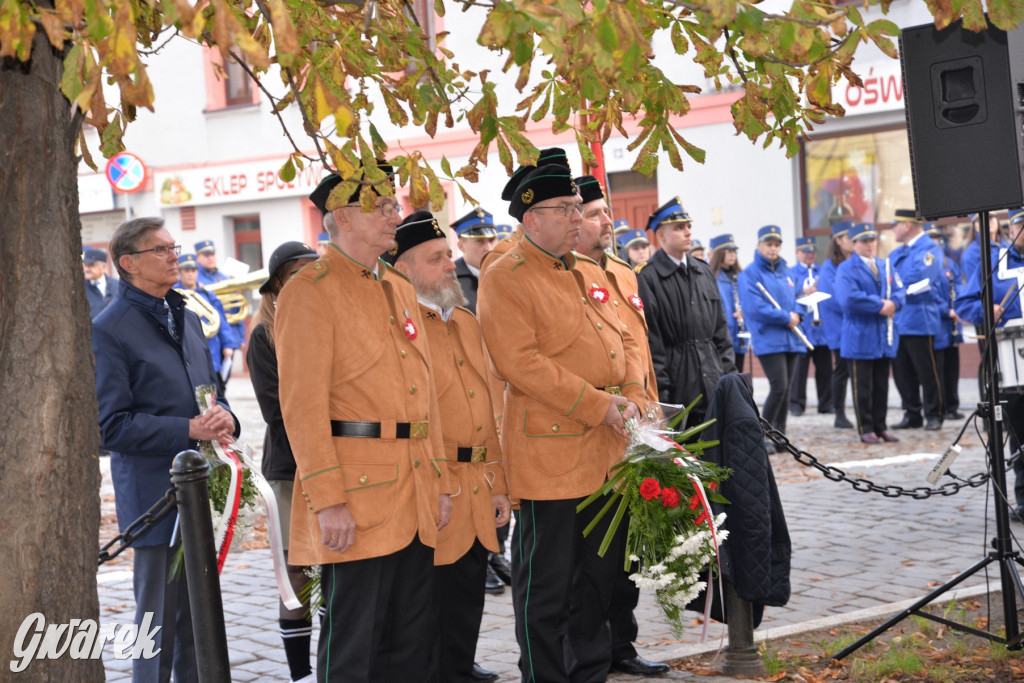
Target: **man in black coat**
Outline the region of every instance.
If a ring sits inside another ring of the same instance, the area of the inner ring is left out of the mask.
[[[492,250],[497,240],[492,214],[478,206],[473,211],[454,222],[451,226],[457,235],[459,248],[463,255],[455,263],[456,268],[455,272],[467,301],[466,308],[475,313],[480,265],[485,254]]]
[[[95,247],[85,246],[83,250],[82,260],[84,273],[86,294],[89,305],[91,319],[95,319],[115,298],[118,287],[118,279],[106,275],[107,259],[106,251]]]
[[[651,214],[647,227],[656,233],[661,247],[649,261],[636,267],[638,285],[648,326],[648,337],[661,402],[687,405],[699,396],[703,397],[688,420],[691,425],[703,419],[709,399],[721,375],[737,372],[734,353],[716,280],[709,266],[703,260],[687,257],[691,241],[691,219],[676,197]]]

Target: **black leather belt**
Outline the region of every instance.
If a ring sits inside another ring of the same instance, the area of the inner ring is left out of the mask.
[[[476,446],[474,447],[457,447],[457,462],[467,463],[474,462],[485,462],[487,450],[486,446]]]
[[[370,438],[382,438],[381,423],[377,422],[345,421],[331,420],[332,436],[337,437]],[[394,439],[417,439],[428,438],[428,422],[425,420],[411,423],[407,422],[396,423]]]

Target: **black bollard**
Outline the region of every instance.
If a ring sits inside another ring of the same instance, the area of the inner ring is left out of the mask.
[[[763,675],[764,671],[763,661],[754,642],[752,604],[738,596],[731,582],[724,581],[725,612],[728,620],[728,638],[729,644],[725,647],[722,673],[727,676],[738,676],[753,677]]]
[[[175,456],[171,471],[171,480],[176,489],[180,531],[184,552],[184,566],[189,596],[199,678],[202,683],[230,683],[231,679],[226,635],[207,483],[211,470],[205,458],[194,450],[185,450]]]

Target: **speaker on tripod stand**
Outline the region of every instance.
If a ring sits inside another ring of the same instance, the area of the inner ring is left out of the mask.
[[[958,23],[938,32],[932,24],[904,29],[901,35],[900,47],[915,199],[918,215],[929,220],[946,216],[962,215],[982,211],[1024,206],[1024,24],[1007,33],[990,25],[988,30],[975,34]]]
[[[991,257],[989,210],[1024,206],[1024,26],[1007,33],[990,25],[986,31],[974,34],[958,23],[938,32],[933,25],[906,28],[899,37],[917,216],[929,219],[978,212],[981,226],[981,297],[985,338],[995,330],[992,289],[993,265]],[[1018,569],[1024,562],[1014,548],[1010,530],[996,356],[990,342],[983,360],[990,380],[977,408],[988,426],[987,456],[995,498],[996,535],[986,556],[834,656],[840,660],[906,617],[915,614],[1006,645],[1010,650],[1023,647],[1016,599],[1024,599],[1024,589]],[[921,609],[993,562],[999,567],[1006,635],[991,633],[927,613]]]

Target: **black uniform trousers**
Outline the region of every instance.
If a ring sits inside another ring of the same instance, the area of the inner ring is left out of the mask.
[[[136,602],[135,625],[143,625],[147,615],[151,615],[148,631],[155,634],[155,645],[160,651],[157,657],[139,657],[132,660],[132,683],[169,683],[173,671],[175,681],[190,683],[199,681],[187,580],[183,569],[178,577],[168,580],[170,569],[178,546],[163,545],[135,547],[133,565],[133,585]]]
[[[470,549],[453,564],[434,566],[434,595],[437,626],[434,630],[435,639],[429,680],[438,683],[457,683],[471,680],[477,642],[484,606],[484,588],[488,550],[476,539]]]
[[[735,362],[737,369],[737,373],[743,374],[743,369],[745,356],[748,355],[745,353],[735,354]]]
[[[757,355],[766,376],[769,381],[769,394],[766,398],[762,412],[762,416],[778,431],[785,433],[788,412],[790,388],[795,372],[796,364],[800,354],[793,352],[776,353]]]
[[[938,351],[936,359],[940,369],[940,376],[942,384],[943,398],[943,409],[946,414],[954,413],[958,410],[960,403],[958,388],[960,369],[960,348],[955,343],[945,349]]]
[[[841,357],[839,349],[831,349],[833,357],[833,370],[831,378],[831,396],[833,409],[837,417],[841,416],[845,417],[845,403],[847,391],[847,385],[849,377],[849,368],[847,363],[847,359]]]
[[[934,350],[934,338],[930,335],[900,335],[896,360],[893,366],[893,376],[902,401],[902,406],[906,415],[912,418],[920,418],[923,410],[925,417],[942,420],[943,414],[942,385]]]
[[[813,359],[815,370],[815,380],[819,413],[827,413],[832,412],[832,392],[831,388],[832,372],[832,361],[829,347],[823,346],[815,346],[814,350],[800,355],[797,362],[795,374],[791,388],[789,406],[791,411],[801,413],[806,409],[806,388],[810,364]]]
[[[859,434],[879,434],[888,429],[886,422],[888,395],[888,382],[890,361],[887,357],[878,359],[847,359],[853,393],[853,404]]]
[[[320,683],[403,681],[422,680],[428,668],[436,629],[436,620],[433,608],[433,549],[423,544],[417,537],[406,547],[394,553],[380,557],[322,565],[321,586],[326,609],[322,618],[317,657],[316,680]]]
[[[516,621],[516,636],[520,649],[519,665],[524,683],[553,683],[605,681],[609,673],[612,655],[608,614],[616,574],[622,571],[626,525],[620,525],[616,538],[602,559],[597,552],[613,514],[608,513],[586,538],[581,533],[607,500],[598,499],[581,513],[575,511],[582,498],[548,501],[522,500],[516,519],[512,547],[513,599]]]

